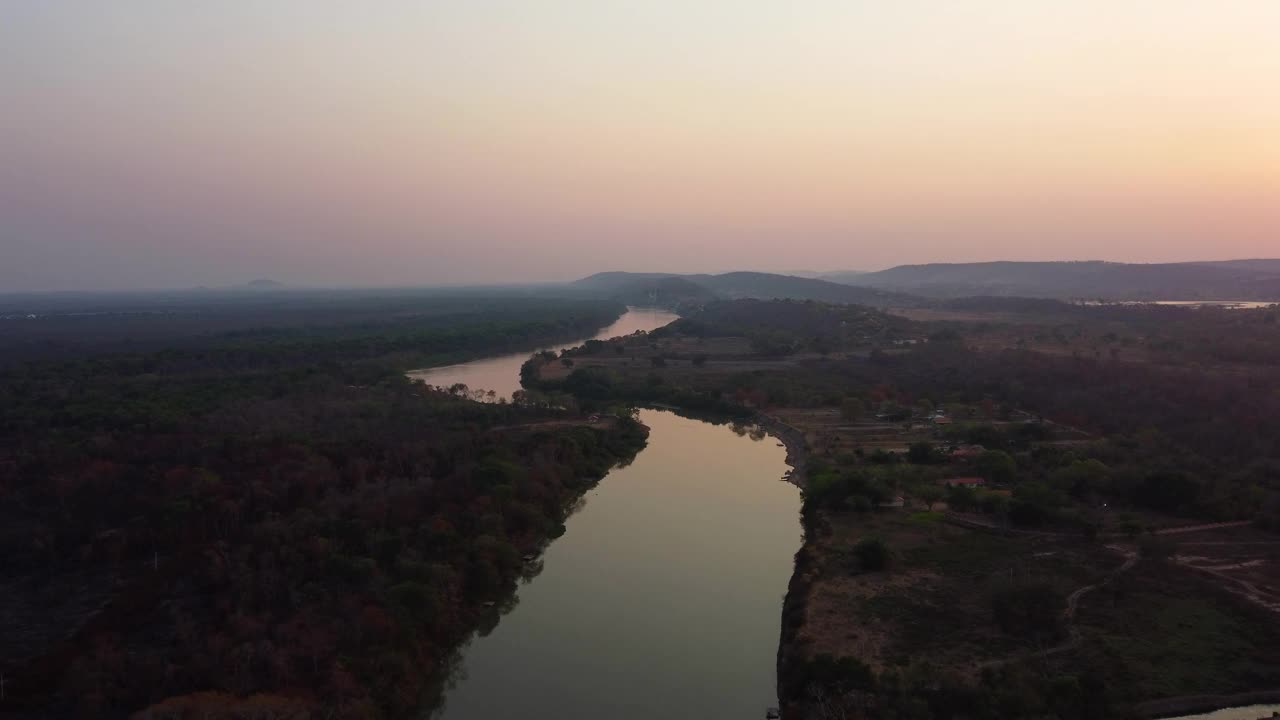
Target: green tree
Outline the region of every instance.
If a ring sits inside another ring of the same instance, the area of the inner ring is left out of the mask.
[[[908,449],[907,458],[910,463],[917,464],[931,464],[938,460],[938,455],[933,445],[926,441],[920,441],[910,445]]]
[[[998,450],[989,450],[980,455],[975,462],[975,471],[988,482],[995,484],[1007,484],[1012,483],[1016,476],[1017,467],[1015,461],[1008,453]]]
[[[863,537],[852,548],[859,570],[871,572],[883,570],[888,566],[891,559],[891,551],[883,539],[875,536]]]
[[[1103,463],[1095,459],[1091,459],[1084,461],[1077,461],[1068,466],[1054,471],[1049,478],[1051,485],[1070,494],[1075,497],[1082,498],[1105,490],[1110,474],[1110,469]]]
[[[943,489],[937,485],[931,483],[923,485],[914,492],[916,498],[925,503],[928,510],[932,511],[935,504],[943,499],[944,495]]]

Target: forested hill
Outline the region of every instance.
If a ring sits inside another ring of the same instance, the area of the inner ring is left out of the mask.
[[[639,294],[656,296],[660,303],[702,302],[711,299],[781,299],[810,300],[841,304],[858,304],[879,307],[909,307],[919,305],[921,300],[904,294],[871,288],[855,287],[825,280],[759,272],[732,272],[720,274],[673,274],[602,272],[575,281],[571,287],[609,297],[632,298]]]
[[[826,276],[831,280],[855,286],[935,297],[957,297],[981,295],[1129,300],[1181,300],[1210,299],[1237,300],[1272,300],[1280,298],[1280,260],[1239,260],[1196,263],[1134,264],[1095,261],[1077,262],[988,262],[983,263],[904,265],[877,272]]]

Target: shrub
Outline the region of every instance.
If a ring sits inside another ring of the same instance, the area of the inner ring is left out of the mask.
[[[1043,581],[1004,582],[995,588],[991,595],[993,618],[1002,631],[1012,635],[1043,640],[1052,640],[1062,635],[1065,600],[1055,588]]]
[[[888,546],[882,538],[872,536],[861,539],[853,546],[853,553],[860,571],[879,571],[887,568],[891,559],[891,553]]]

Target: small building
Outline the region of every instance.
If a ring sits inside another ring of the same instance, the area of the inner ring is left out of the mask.
[[[947,478],[939,481],[939,484],[949,488],[952,487],[981,487],[985,485],[985,480],[980,477],[957,477],[953,478]]]
[[[944,415],[936,415],[931,418],[933,425],[948,425],[952,424],[952,420],[948,417]]]

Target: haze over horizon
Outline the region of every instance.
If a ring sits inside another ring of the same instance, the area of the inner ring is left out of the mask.
[[[983,0],[960,4],[915,0],[889,5],[815,0],[798,9],[756,0],[699,3],[479,0],[469,3],[382,2],[376,7],[333,2],[179,4],[150,0],[108,4],[14,0],[0,12],[0,291],[218,286],[265,277],[296,285],[417,285],[569,280],[602,270],[690,272],[878,269],[904,263],[1083,259],[1166,262],[1280,256],[1280,4],[1263,0],[1018,3]]]

